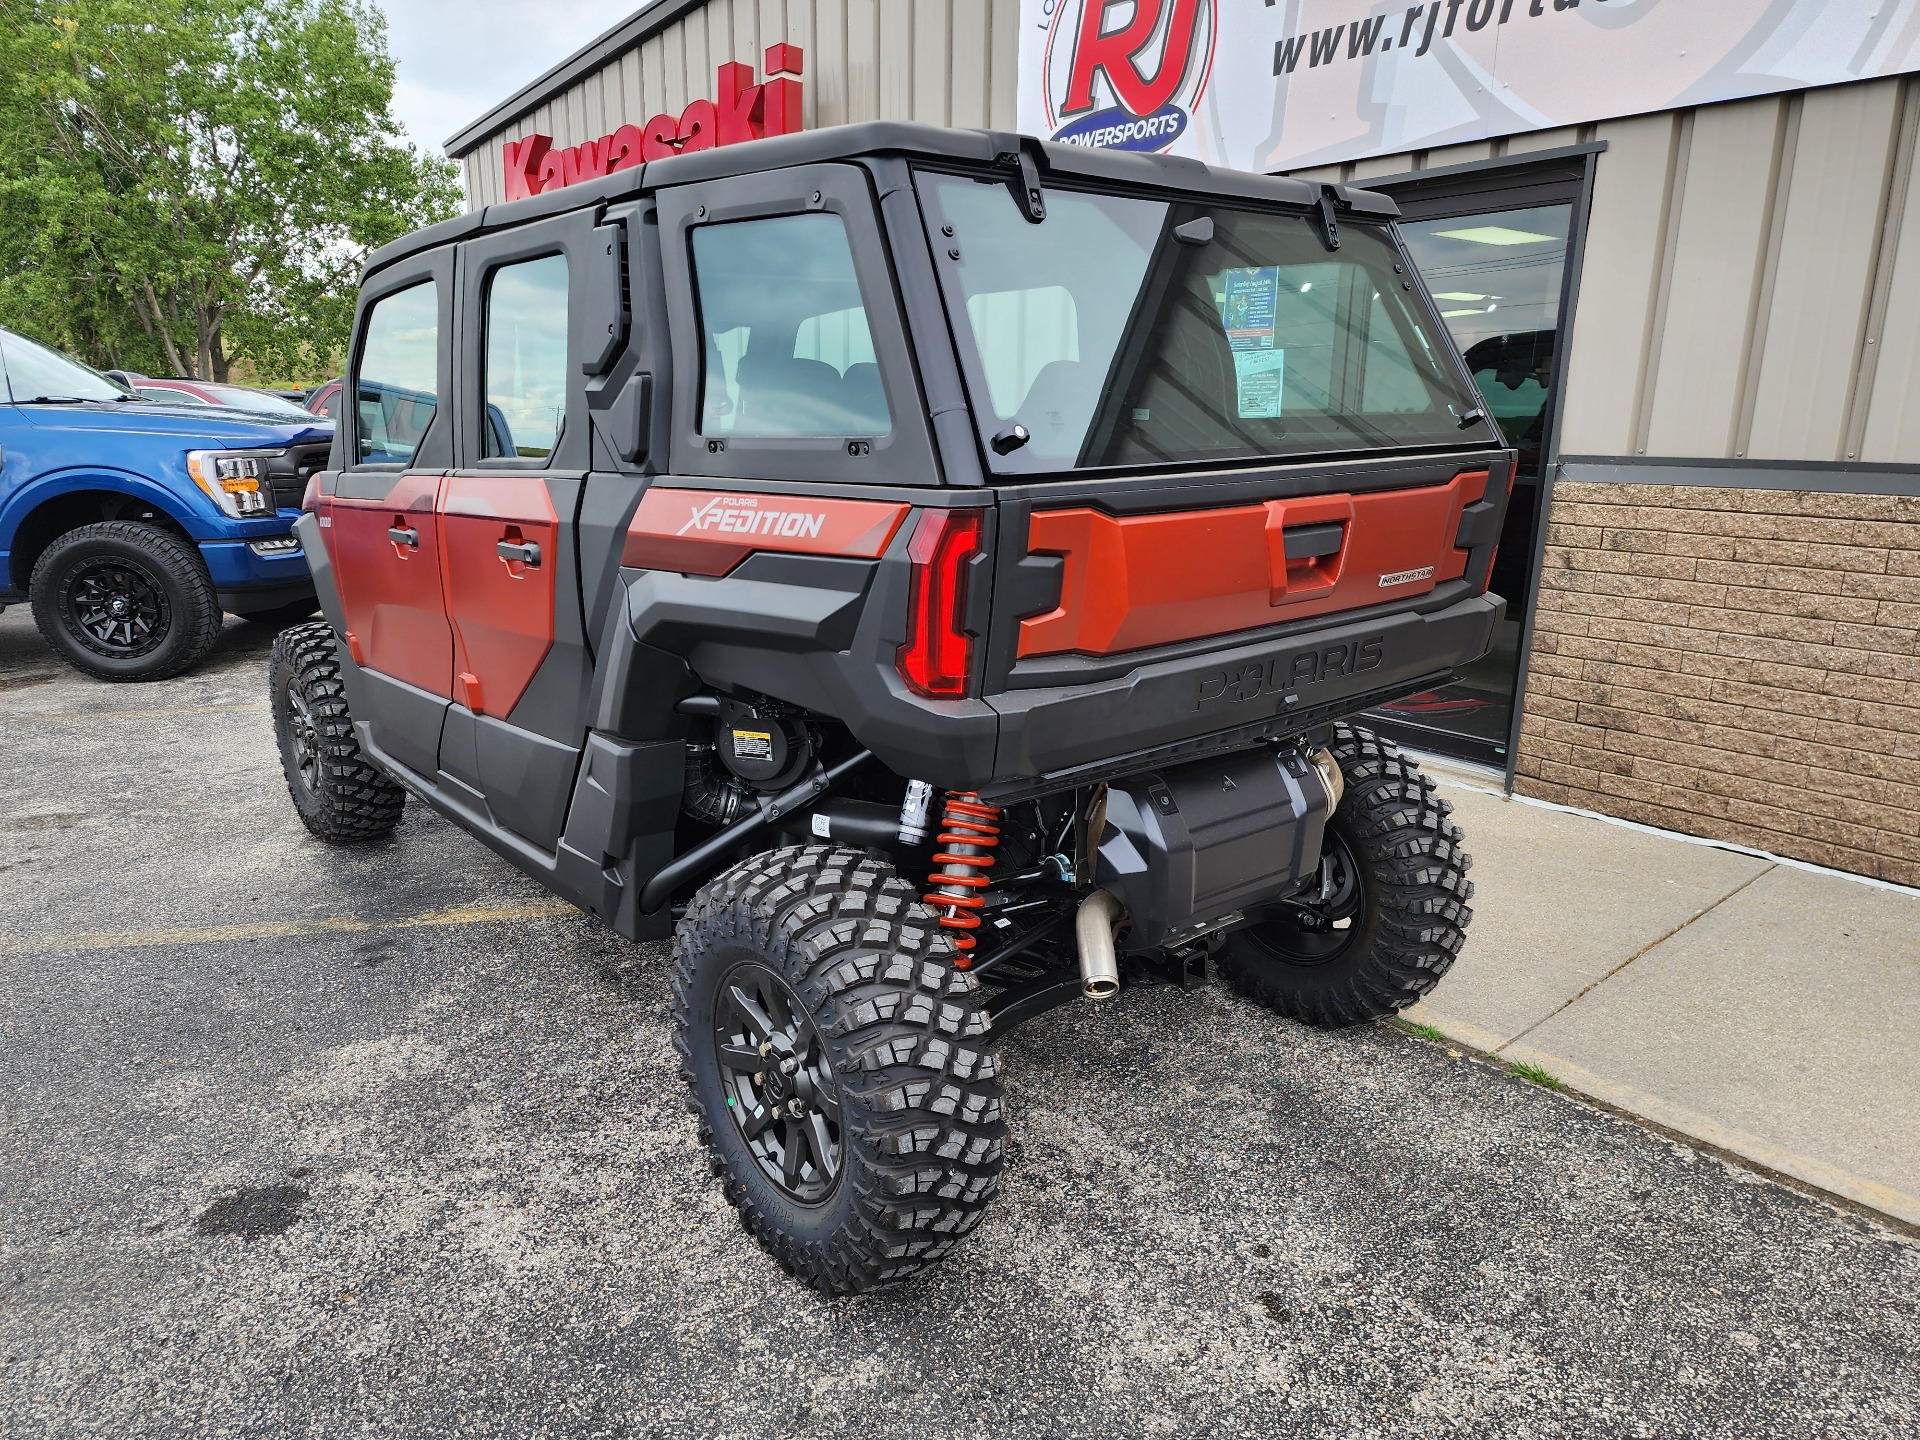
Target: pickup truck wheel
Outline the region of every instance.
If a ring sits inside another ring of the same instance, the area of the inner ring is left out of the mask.
[[[386,836],[400,823],[406,793],[365,758],[353,732],[331,626],[323,620],[286,629],[275,638],[269,675],[274,728],[286,782],[296,810],[311,834],[331,843],[354,843]]]
[[[112,521],[81,526],[58,537],[36,562],[29,587],[35,621],[44,638],[64,659],[85,673],[107,681],[151,681],[178,675],[203,659],[216,644],[222,615],[209,576],[194,545],[168,532],[138,522]]]
[[[1473,886],[1465,877],[1471,863],[1448,803],[1434,795],[1434,783],[1390,743],[1363,730],[1339,724],[1330,748],[1345,775],[1345,796],[1326,829],[1324,900],[1271,906],[1259,921],[1226,937],[1221,955],[1223,971],[1238,991],[1276,1012],[1325,1029],[1376,1021],[1401,1010],[1432,989],[1452,964],[1464,941]]]
[[[675,1042],[702,1138],[744,1225],[789,1272],[825,1294],[854,1294],[912,1274],[940,1259],[977,1225],[997,1187],[1005,1132],[996,1061],[986,1047],[988,1023],[971,976],[954,968],[952,943],[892,867],[850,850],[812,846],[777,849],[742,862],[701,889],[676,931],[672,977]]]

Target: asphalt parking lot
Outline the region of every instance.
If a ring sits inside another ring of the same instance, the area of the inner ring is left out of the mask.
[[[157,686],[103,687],[58,665],[18,609],[0,624],[0,1428],[9,1436],[439,1436],[1110,1435],[1897,1436],[1920,1431],[1920,1244],[1395,1028],[1326,1036],[1275,1019],[1221,992],[1132,991],[1105,1009],[1055,1011],[1004,1047],[1014,1145],[1000,1201],[976,1236],[930,1278],[874,1297],[827,1302],[789,1282],[740,1228],[707,1173],[670,1059],[662,947],[633,947],[545,894],[416,804],[390,843],[328,851],[298,826],[277,771],[263,689],[269,636],[234,621],[201,671]]]

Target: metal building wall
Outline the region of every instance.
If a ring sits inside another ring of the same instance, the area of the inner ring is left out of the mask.
[[[945,126],[1010,128],[1015,124],[1015,65],[1018,0],[711,0],[501,131],[463,158],[468,204],[475,209],[503,199],[502,151],[506,141],[531,133],[547,133],[561,147],[576,145],[662,112],[677,114],[693,99],[712,97],[716,67],[731,60],[759,67],[766,48],[782,41],[804,48],[805,120],[810,128],[877,119],[907,119]]]
[[[1901,77],[1634,118],[1304,172],[1311,178],[1368,178],[1599,139],[1609,147],[1598,157],[1569,357],[1559,451],[1566,456],[1916,464],[1920,456],[1920,189],[1911,183],[1920,110],[1920,80]]]

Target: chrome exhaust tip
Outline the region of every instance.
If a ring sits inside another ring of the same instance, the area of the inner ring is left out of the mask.
[[[1075,924],[1083,996],[1088,1000],[1100,1001],[1112,998],[1118,992],[1120,983],[1114,929],[1122,913],[1120,902],[1111,892],[1101,889],[1086,898],[1078,908]]]

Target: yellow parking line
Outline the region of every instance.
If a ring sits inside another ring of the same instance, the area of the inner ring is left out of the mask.
[[[6,716],[8,724],[17,724],[31,721],[54,721],[71,719],[142,718],[229,713],[259,713],[268,711],[270,707],[263,704],[252,705],[208,706],[121,710],[105,708],[79,712],[55,712]]]
[[[381,922],[352,916],[131,932],[79,932],[0,937],[0,955],[75,953],[104,950],[372,932],[380,930],[434,928],[581,915],[581,911],[564,901],[544,900],[517,905],[456,907]]]

